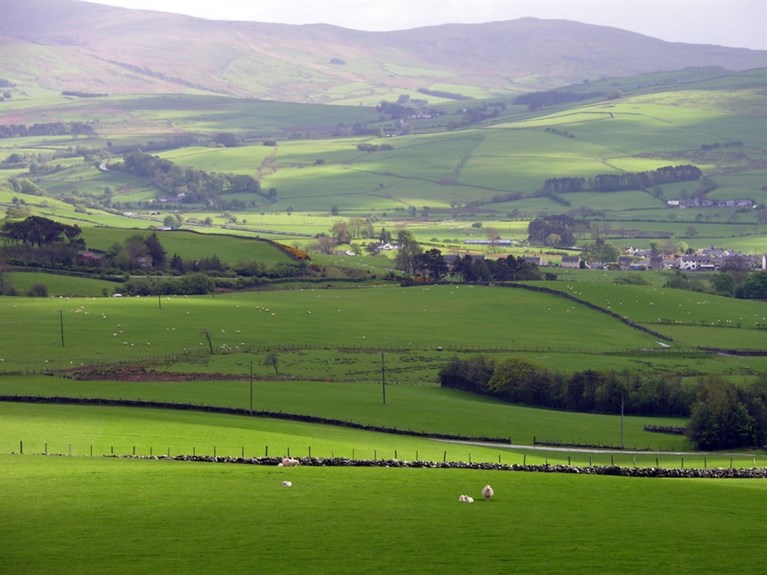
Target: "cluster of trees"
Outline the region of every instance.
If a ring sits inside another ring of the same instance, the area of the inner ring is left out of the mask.
[[[417,92],[427,95],[454,100],[469,100],[473,98],[459,93],[455,93],[439,90],[435,90],[424,88],[419,88]]]
[[[719,295],[741,299],[767,300],[767,271],[760,270],[748,272],[723,269],[712,275],[707,281],[676,270],[663,286],[666,287],[694,291],[712,293]]]
[[[635,371],[604,371],[588,370],[569,374],[553,371],[528,359],[516,358],[497,362],[486,356],[478,355],[465,359],[453,358],[438,373],[441,386],[455,388],[473,393],[492,396],[508,402],[540,407],[586,412],[641,415],[656,416],[691,416],[687,434],[698,449],[716,449],[763,446],[767,441],[767,374],[751,385],[735,386],[716,377],[687,383],[678,375],[645,374]]]
[[[338,245],[351,243],[354,239],[370,239],[376,237],[372,222],[369,218],[353,217],[346,220],[336,220],[331,227],[329,233],[321,233],[316,236],[317,241],[312,248],[319,253],[331,254]],[[378,239],[381,243],[385,243],[391,239],[390,234],[383,229]],[[333,215],[339,213],[335,206],[330,210]],[[373,246],[377,247],[379,243],[373,243]]]
[[[211,278],[231,278],[243,281],[219,282],[234,289],[256,285],[264,278],[296,277],[306,273],[308,256],[304,251],[277,245],[297,262],[280,263],[270,268],[255,260],[245,260],[233,265],[224,263],[215,255],[206,258],[186,259],[174,253],[169,259],[157,233],[132,235],[122,243],[116,242],[103,253],[87,252],[85,242],[80,236],[80,227],[63,224],[38,216],[31,216],[22,221],[5,223],[0,231],[3,244],[0,248],[0,259],[11,265],[73,270],[102,273],[142,274],[154,277],[134,279],[127,289],[129,294],[142,295],[161,293],[207,293],[192,290],[191,285],[200,286],[201,282],[160,280],[158,276],[169,274],[176,276],[202,274]],[[0,286],[0,293],[10,294],[10,285]]]
[[[197,203],[205,202],[216,203],[220,194],[254,194],[262,196],[269,201],[277,201],[277,192],[273,187],[267,192],[263,192],[257,179],[249,175],[238,175],[206,172],[198,169],[179,166],[168,160],[142,152],[133,152],[125,155],[121,162],[110,165],[110,169],[120,170],[148,180],[162,191],[172,194],[182,202]]]
[[[106,97],[110,94],[107,93],[91,92],[79,90],[62,90],[61,93],[64,96],[70,96],[86,98],[101,97]]]
[[[580,256],[588,262],[602,262],[606,263],[617,262],[621,252],[619,248],[610,242],[606,242],[603,238],[598,237],[594,243],[585,245]]]
[[[439,112],[435,109],[428,107],[428,101],[425,99],[420,99],[412,98],[407,95],[401,95],[396,102],[381,101],[376,108],[379,113],[384,114],[391,119],[395,119],[402,120],[416,115],[423,114],[439,115]]]
[[[652,171],[600,174],[589,178],[579,177],[562,177],[546,179],[542,188],[542,193],[569,193],[587,190],[606,192],[613,191],[646,189],[653,188],[660,185],[678,182],[699,180],[703,178],[703,172],[694,165],[679,165],[677,166],[665,166]]]
[[[698,383],[687,429],[687,435],[699,450],[717,450],[744,447],[758,447],[767,445],[767,377],[763,376],[750,386],[736,386],[717,377],[710,377]]]
[[[132,296],[171,295],[198,295],[210,293],[214,290],[215,284],[213,279],[204,273],[196,273],[178,277],[148,277],[130,278],[120,288],[121,293]]]
[[[478,355],[465,360],[454,358],[438,372],[441,386],[462,389],[469,392],[492,396],[508,402],[541,407],[586,412],[619,414],[623,403],[624,412],[628,414],[663,416],[688,416],[695,390],[676,376],[647,376],[634,371],[621,372],[588,370],[569,374],[550,370],[544,366],[524,358],[509,359],[497,362],[486,356]]]
[[[481,106],[467,107],[455,112],[463,117],[460,122],[450,121],[446,127],[450,130],[454,130],[480,122],[489,119],[498,117],[502,111],[506,109],[506,105],[501,102],[497,103],[483,103]]]
[[[398,269],[414,276],[419,276],[432,281],[439,281],[447,275],[459,278],[464,282],[483,282],[533,280],[542,278],[538,267],[512,255],[494,260],[466,255],[452,259],[449,263],[436,247],[425,251],[407,230],[401,230],[397,236],[398,249],[395,259],[395,264]]]
[[[361,143],[357,145],[357,149],[361,151],[370,152],[386,151],[390,151],[394,149],[392,145],[386,144],[377,144],[379,145],[368,143]]]
[[[0,138],[39,136],[78,135],[83,135],[90,136],[96,134],[93,128],[89,123],[77,121],[78,122],[65,122],[37,123],[30,126],[22,124],[16,124],[0,125]]]
[[[590,224],[588,221],[576,219],[570,216],[562,214],[563,215],[549,215],[537,218],[529,223],[528,228],[528,241],[535,244],[551,246],[572,246],[575,242],[575,234],[590,229]]]
[[[606,92],[583,92],[546,91],[542,92],[533,92],[524,94],[517,97],[513,103],[516,105],[527,105],[529,110],[536,110],[548,106],[576,102],[596,98],[604,97],[608,95]]]
[[[542,275],[537,265],[527,262],[522,258],[516,258],[511,254],[505,258],[491,259],[477,258],[470,256],[465,256],[457,259],[449,268],[450,273],[461,278],[465,282],[491,282],[537,280],[541,279]]]
[[[10,264],[27,266],[36,265],[62,267],[75,264],[79,251],[85,247],[85,242],[80,236],[81,230],[78,226],[64,224],[38,216],[30,216],[21,221],[6,221],[0,232],[4,244],[0,252],[3,260]]]

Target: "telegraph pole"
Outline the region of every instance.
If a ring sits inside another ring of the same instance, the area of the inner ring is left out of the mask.
[[[64,333],[63,314],[63,310],[59,310],[60,316],[60,329],[61,347],[64,347]]]
[[[382,384],[382,388],[383,404],[386,405],[386,396],[385,385],[386,387],[385,378],[385,356],[384,352],[381,352],[381,368]]]

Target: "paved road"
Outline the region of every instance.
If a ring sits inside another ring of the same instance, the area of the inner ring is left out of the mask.
[[[501,449],[516,449],[534,451],[569,453],[621,454],[691,456],[692,457],[713,456],[745,457],[752,458],[757,454],[749,453],[704,452],[700,451],[693,452],[675,451],[658,451],[592,448],[564,447],[559,447],[535,445],[506,444],[500,443],[472,441],[447,440],[439,440],[446,443],[470,445]]]

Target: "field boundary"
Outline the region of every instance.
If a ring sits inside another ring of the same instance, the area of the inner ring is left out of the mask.
[[[737,468],[674,468],[652,467],[628,467],[613,465],[583,467],[560,464],[526,465],[482,462],[443,462],[419,460],[326,458],[304,457],[295,459],[299,465],[310,467],[366,467],[395,468],[438,469],[470,469],[475,470],[575,474],[649,478],[767,479],[767,467]],[[175,456],[157,455],[104,455],[105,458],[168,461],[183,461],[215,463],[278,466],[282,464],[283,458],[279,457],[248,458],[193,455],[179,455]],[[53,454],[39,454],[46,457]]]

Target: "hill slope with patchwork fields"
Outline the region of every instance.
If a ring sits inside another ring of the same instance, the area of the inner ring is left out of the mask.
[[[559,20],[524,19],[473,25],[447,25],[393,32],[363,32],[325,25],[294,26],[246,22],[219,22],[148,11],[123,9],[75,1],[3,2],[0,14],[3,21],[3,74],[7,80],[48,89],[118,94],[133,93],[210,93],[295,102],[322,102],[375,103],[388,96],[427,90],[453,98],[487,97],[525,92],[597,79],[698,66],[716,66],[733,71],[765,66],[767,56],[762,51],[666,42],[623,30]]]

